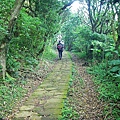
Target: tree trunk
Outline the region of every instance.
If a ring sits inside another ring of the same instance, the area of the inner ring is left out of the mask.
[[[116,44],[117,39],[116,36],[115,25],[114,24],[116,12],[115,14],[114,10],[114,6],[115,5],[111,4],[112,12],[113,13],[111,23],[111,28],[114,41]]]
[[[6,36],[5,37],[3,40],[4,43],[1,45],[0,46],[0,64],[2,67],[3,79],[5,79],[6,71],[6,65],[7,53],[9,41],[11,40],[14,26],[15,24],[15,22],[19,14],[23,4],[25,0],[16,0],[14,6],[13,10],[12,11],[12,15],[11,13],[10,19],[8,25],[8,35]]]
[[[116,48],[118,51],[120,55],[120,9],[117,13],[118,17],[118,29],[117,27],[118,38],[116,44]]]
[[[14,26],[15,24],[15,22],[18,16],[22,6],[25,0],[16,0],[14,6],[13,10],[12,11],[14,12],[12,12],[8,26],[8,32],[9,34],[8,39],[11,40],[12,35]]]
[[[0,64],[2,67],[2,73],[3,79],[5,79],[6,65],[6,52],[5,54],[6,50],[6,47],[5,49],[6,45],[7,44],[2,44],[0,48]]]

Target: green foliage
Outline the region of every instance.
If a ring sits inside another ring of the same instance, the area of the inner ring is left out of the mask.
[[[36,59],[32,57],[27,57],[23,60],[25,60],[26,65],[30,65],[34,67],[38,65],[39,61]]]
[[[28,16],[28,15],[25,11],[25,9],[23,9],[20,14],[19,19],[17,21],[16,25],[14,29],[14,36],[10,42],[8,48],[9,46],[7,57],[7,71],[11,74],[12,72],[12,75],[16,73],[20,69],[21,65],[22,67],[27,65],[28,66],[32,68],[36,66],[38,63],[37,55],[40,49],[41,50],[44,44],[43,37],[45,34],[46,29],[40,26],[42,25],[42,24],[39,18],[35,17]]]
[[[21,62],[22,58],[21,54],[19,54],[19,48],[18,44],[16,45],[15,45],[11,43],[10,43],[8,47],[9,47],[9,50],[7,56],[7,67],[6,65],[7,69],[7,73],[8,71],[10,75],[11,73],[12,75],[16,73],[17,73],[21,66]]]
[[[120,106],[119,105],[120,95],[120,67],[120,60],[114,60],[110,61],[106,63],[105,64],[105,60],[104,62],[99,64],[100,65],[93,66],[92,68],[88,69],[88,72],[92,74],[94,74],[95,77],[94,82],[99,85],[98,90],[98,91],[100,95],[99,98],[104,100],[105,101],[109,101],[109,103],[112,103],[107,110],[107,112],[110,107],[112,108],[112,115],[116,118],[114,119],[120,118],[117,116],[120,116],[120,111],[118,110],[116,105]]]
[[[13,6],[14,0],[3,0],[5,1],[0,1],[0,37],[1,35],[0,40],[0,46],[2,41],[3,42],[4,41],[4,37],[8,34],[7,31],[9,17],[11,13],[10,14],[12,7],[13,9]]]
[[[53,49],[52,50],[50,46],[46,46],[46,48],[42,56],[44,60],[45,59],[50,60],[54,60],[58,57],[57,56],[54,50]]]
[[[73,45],[73,49],[78,52],[85,52],[87,57],[87,59],[95,59],[99,61],[105,60],[104,59],[104,57],[106,53],[110,46],[111,46],[115,48],[113,42],[113,40],[109,37],[108,37],[105,35],[96,33],[92,33],[90,29],[85,27],[78,27],[78,29],[76,29],[76,33],[74,34],[79,34],[79,35],[76,39]]]
[[[109,62],[108,63],[108,71],[106,72],[107,76],[106,76],[109,80],[110,78],[110,82],[112,80],[113,83],[114,81],[114,85],[115,83],[117,87],[120,83],[119,79],[120,81],[120,60],[113,60]]]
[[[76,55],[80,58],[83,59],[87,57],[86,54],[86,52],[84,51],[80,52],[76,52],[75,50],[75,52],[73,51],[75,55]]]
[[[68,97],[64,102],[64,106],[62,110],[62,116],[58,119],[61,120],[71,120],[69,119],[74,120],[78,120],[79,118],[79,113],[78,112],[74,110],[74,108],[70,103],[69,96],[69,92],[70,94],[73,90],[72,85],[73,87],[73,80],[74,82],[76,75],[77,77],[77,72],[75,67],[73,64],[72,69],[72,75],[70,80],[69,83]],[[83,81],[81,79],[80,81],[81,85],[83,85]]]
[[[4,22],[0,25],[4,26],[3,25],[8,22],[8,18],[10,14],[11,10],[13,7],[14,0],[3,0],[5,1],[0,1],[0,9],[1,7],[0,12],[0,19],[1,17]]]
[[[77,112],[75,110],[74,111],[72,107],[68,107],[70,106],[68,102],[66,100],[64,103],[64,107],[62,111],[62,116],[58,119],[61,120],[66,120],[71,119],[78,120],[78,116],[79,116]]]
[[[2,42],[4,37],[7,35],[7,31],[5,29],[5,27],[4,29],[1,25],[0,28],[0,37],[1,35],[0,40],[0,44],[1,46],[1,42]],[[4,21],[0,20],[0,24]]]
[[[0,79],[0,84],[1,82],[0,87],[0,118],[3,118],[10,114],[11,114],[12,110],[12,109],[15,105],[14,103],[19,99],[20,99],[25,91],[26,90],[23,90],[21,86],[23,84],[21,84],[22,82],[18,84],[18,81],[17,81],[11,77],[8,78],[4,80]]]
[[[120,99],[120,94],[117,93],[119,93],[120,75],[120,60],[112,60],[114,61],[110,61],[109,63],[102,63],[96,66],[94,66],[90,69],[88,71],[89,73],[94,74],[96,80],[95,82],[99,84],[101,84],[100,87],[101,92],[100,93],[102,98],[104,95],[104,98],[110,100],[115,101]],[[118,95],[117,96],[117,97],[114,96]]]
[[[120,54],[119,53],[116,49],[114,44],[108,44],[110,45],[106,47],[105,52],[105,56],[106,60],[110,60],[119,59]]]
[[[16,41],[19,47],[20,47],[19,49],[26,52],[26,49],[28,53],[28,50],[31,54],[35,54],[36,55],[37,53],[42,47],[44,43],[43,41],[43,37],[45,34],[46,29],[43,27],[41,27],[42,23],[39,18],[35,17],[34,18],[30,16],[27,15],[27,13],[25,13],[24,9],[21,13],[21,15],[18,21],[18,24],[16,26],[15,33],[16,33],[20,36],[15,36],[18,37],[13,39],[15,39],[13,45]]]
[[[7,65],[9,65],[7,67],[9,72],[12,73],[13,71],[13,73],[17,72],[20,68],[20,62],[18,61],[17,60],[15,57],[11,56],[8,55]]]
[[[63,38],[65,42],[65,49],[71,51],[69,50],[73,50],[73,43],[76,39],[76,34],[74,34],[75,30],[78,25],[79,23],[80,25],[80,20],[78,16],[79,15],[71,15],[67,21],[65,22],[63,27],[62,28]]]

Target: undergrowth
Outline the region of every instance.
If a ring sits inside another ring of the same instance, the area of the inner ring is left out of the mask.
[[[108,62],[99,63],[101,64],[92,67],[88,69],[88,73],[93,74],[95,76],[94,81],[99,87],[98,86],[98,91],[100,95],[99,98],[108,103],[108,106],[105,107],[104,114],[108,116],[107,117],[106,119],[112,119],[114,118],[116,120],[120,120],[120,101],[119,103],[120,99],[120,60],[112,60]]]
[[[54,49],[52,49],[48,46],[45,50],[42,56],[42,58],[48,60],[52,60],[56,59],[57,56]]]
[[[4,118],[11,114],[12,110],[15,106],[15,103],[21,99],[27,91],[24,89],[23,88],[24,85],[28,83],[27,82],[25,76],[21,75],[22,72],[27,71],[29,75],[29,71],[34,72],[34,68],[36,68],[39,63],[39,59],[41,58],[45,60],[54,60],[56,57],[55,51],[50,49],[48,46],[47,48],[44,52],[42,56],[39,56],[40,58],[33,56],[29,53],[25,53],[23,56],[18,54],[16,51],[16,53],[13,57],[10,52],[8,55],[7,64],[7,69],[6,78],[7,79],[3,80],[1,74],[2,76],[2,66],[0,66],[0,119]]]
[[[65,100],[64,105],[64,107],[62,111],[62,115],[60,119],[59,117],[59,120],[78,120],[78,113],[71,107],[70,106],[70,105],[68,101],[69,100]]]
[[[72,52],[79,57],[79,58],[84,59],[87,57],[86,54],[86,52],[78,52],[74,51],[76,52]]]
[[[7,115],[11,114],[12,110],[12,109],[15,105],[15,102],[19,100],[23,95],[23,93],[27,92],[21,87],[21,86],[25,84],[25,81],[21,80],[22,81],[17,81],[16,79],[12,78],[6,78],[5,80],[1,79],[0,80],[0,84],[1,82],[0,87],[0,117],[1,119],[6,117]]]

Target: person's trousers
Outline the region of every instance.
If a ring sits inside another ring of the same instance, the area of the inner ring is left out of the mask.
[[[59,57],[61,60],[62,56],[62,50],[57,51],[59,52]]]

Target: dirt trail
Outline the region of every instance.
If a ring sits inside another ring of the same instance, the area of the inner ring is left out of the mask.
[[[105,105],[106,104],[98,99],[98,94],[96,90],[96,87],[92,80],[92,76],[91,76],[86,72],[86,68],[89,66],[84,66],[85,61],[77,58],[77,57],[73,55],[72,58],[72,60],[75,66],[76,70],[76,72],[74,78],[73,84],[70,90],[70,92],[68,98],[69,104],[78,112],[80,116],[78,120],[105,120],[107,116],[103,115],[103,112]]]
[[[64,51],[63,59],[57,61],[57,66],[56,64],[53,70],[47,77],[39,87],[35,90],[24,104],[20,107],[18,112],[16,113],[15,114],[13,119],[11,120],[57,120],[58,118],[61,114],[63,106],[64,98],[65,100],[68,88],[68,84],[71,77],[72,62],[68,56],[69,55],[65,52]]]

